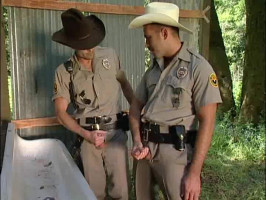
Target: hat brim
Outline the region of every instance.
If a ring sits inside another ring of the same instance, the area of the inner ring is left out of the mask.
[[[175,20],[168,16],[167,15],[158,13],[154,14],[150,13],[152,14],[145,14],[141,16],[137,17],[131,21],[131,22],[129,25],[129,29],[140,28],[144,26],[145,25],[155,23],[159,23],[159,24],[171,26],[180,28],[180,29],[189,33],[193,33],[192,31],[181,24]]]
[[[60,31],[58,31],[53,34],[52,39],[54,41],[70,47],[74,49],[79,50],[91,49],[98,45],[104,38],[105,36],[105,29],[104,25],[102,21],[97,19],[97,22],[91,32],[90,32],[88,37],[81,39],[73,39],[73,38],[66,35],[63,27]],[[92,16],[87,16],[88,18]],[[75,31],[77,30],[72,30]]]

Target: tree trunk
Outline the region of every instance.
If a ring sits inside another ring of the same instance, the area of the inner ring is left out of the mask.
[[[222,32],[220,27],[218,18],[214,4],[214,0],[212,0],[211,3],[211,11],[210,34],[210,48],[209,59],[210,63],[213,67],[217,75],[219,83],[219,87],[221,92],[222,100],[223,98],[223,103],[219,108],[219,113],[221,114],[225,112],[232,111],[234,115],[235,113],[235,104],[233,96],[232,87],[232,82],[228,59],[225,50],[224,42],[223,41]]]
[[[260,118],[265,119],[265,0],[258,0],[254,2],[253,0],[246,0],[246,34],[247,38],[246,43],[245,58],[245,62],[243,76],[243,83],[241,99],[241,103],[240,120],[243,122],[248,122],[257,124],[259,122]]]
[[[0,71],[0,169],[2,168],[2,164],[4,152],[5,144],[6,133],[7,129],[8,121],[11,120],[11,115],[10,111],[8,87],[8,77],[7,68],[6,57],[5,38],[4,29],[3,14],[2,5],[0,4],[0,15],[1,35],[0,37],[1,41],[1,47],[0,53],[1,51]]]

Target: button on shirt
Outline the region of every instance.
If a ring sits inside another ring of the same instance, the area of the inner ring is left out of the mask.
[[[137,89],[136,94],[137,98],[145,105],[144,110],[144,114],[142,120],[143,122],[148,121],[157,123],[160,125],[166,125],[171,126],[180,124],[185,125],[187,130],[197,129],[198,123],[196,116],[202,106],[213,103],[220,103],[222,102],[215,73],[209,63],[200,55],[187,47],[186,43],[182,43],[182,46],[179,52],[173,59],[166,68],[164,68],[163,59],[155,59],[152,65],[145,73]]]
[[[74,88],[74,95],[75,101],[78,107],[75,114],[76,118],[88,117],[97,116],[104,116],[102,115],[112,116],[121,111],[121,108],[119,100],[120,94],[120,87],[119,83],[116,79],[116,74],[120,67],[118,57],[114,50],[110,48],[100,47],[96,47],[94,56],[92,64],[93,71],[90,71],[86,68],[80,65],[75,55],[70,58],[73,64],[73,71],[72,75]],[[55,76],[54,91],[53,100],[59,97],[63,97],[70,103],[71,101],[69,89],[70,78],[70,74],[65,68],[64,63],[56,68]],[[85,98],[88,101],[84,101]]]

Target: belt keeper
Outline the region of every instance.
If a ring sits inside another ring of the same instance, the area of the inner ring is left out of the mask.
[[[149,141],[149,134],[151,131],[151,129],[144,129],[143,132],[143,141],[146,145]]]

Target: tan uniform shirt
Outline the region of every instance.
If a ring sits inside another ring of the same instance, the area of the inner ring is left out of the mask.
[[[110,48],[100,47],[96,47],[93,62],[93,72],[89,71],[85,68],[80,65],[75,55],[70,58],[73,63],[73,75],[74,93],[76,104],[79,106],[75,113],[75,118],[79,118],[108,115],[109,116],[114,116],[112,121],[116,121],[115,114],[121,111],[121,108],[119,100],[120,94],[120,85],[116,78],[116,74],[120,67],[118,57],[114,50]],[[71,102],[69,88],[70,78],[70,74],[65,67],[63,63],[56,69],[55,76],[54,91],[53,100],[59,97],[65,98],[69,103]],[[91,102],[88,104],[85,103],[84,99],[87,99]]]
[[[140,84],[137,89],[136,96],[141,102],[145,104],[142,121],[149,121],[157,123],[163,126],[179,125],[185,125],[187,130],[193,130],[197,129],[198,123],[196,116],[202,106],[212,103],[220,103],[222,102],[215,73],[209,63],[200,55],[187,47],[186,43],[183,43],[180,52],[176,55],[168,66],[164,70],[163,59],[164,58],[155,60],[152,66],[145,73]]]

